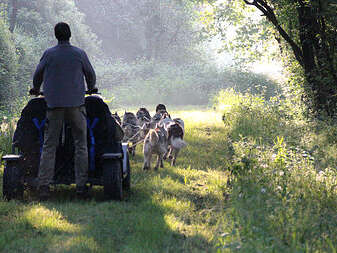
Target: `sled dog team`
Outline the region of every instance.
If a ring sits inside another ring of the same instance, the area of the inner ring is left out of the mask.
[[[144,165],[143,170],[151,170],[151,159],[152,155],[157,155],[157,160],[154,168],[156,171],[159,167],[163,168],[163,160],[170,159],[173,167],[176,163],[177,156],[180,150],[188,144],[183,140],[184,136],[184,121],[179,118],[171,119],[170,114],[166,111],[166,106],[162,104],[158,104],[156,108],[156,113],[152,118],[147,108],[141,108],[137,111],[136,115],[131,112],[125,112],[122,122],[116,113],[113,115],[117,121],[121,122],[121,125],[124,131],[124,137],[123,141],[131,143],[129,150],[134,157],[136,145],[143,142]]]

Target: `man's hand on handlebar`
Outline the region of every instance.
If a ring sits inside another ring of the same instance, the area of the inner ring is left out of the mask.
[[[90,94],[89,95],[93,94],[97,94],[98,93],[98,89],[96,88],[92,88],[94,89],[91,89],[87,91],[86,90],[86,94]]]
[[[43,95],[43,92],[39,92],[41,91],[34,88],[32,88],[29,90],[29,94],[31,95],[40,96],[38,95]],[[98,89],[97,88],[93,88],[93,89],[86,91],[86,94],[92,95],[93,94],[99,94],[98,91]]]
[[[39,89],[31,88],[29,92],[30,96],[31,95],[39,96],[41,93]]]

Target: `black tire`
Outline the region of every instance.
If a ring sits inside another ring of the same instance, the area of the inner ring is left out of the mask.
[[[103,169],[103,184],[105,197],[108,199],[121,200],[123,199],[123,184],[122,165],[120,160],[111,159],[107,159],[105,160],[104,160],[102,165]]]
[[[123,189],[129,191],[131,188],[131,171],[129,157],[127,152],[127,173],[126,177],[123,178]]]
[[[22,172],[21,168],[16,164],[18,163],[11,161],[7,161],[4,169],[3,180],[3,196],[6,200],[17,199],[23,199],[24,187],[22,180]]]

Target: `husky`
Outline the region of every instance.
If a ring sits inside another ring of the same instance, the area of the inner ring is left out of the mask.
[[[168,150],[168,140],[167,131],[161,126],[157,125],[155,129],[150,129],[144,140],[144,145],[143,149],[144,157],[144,164],[143,169],[146,170],[150,170],[151,168],[151,159],[153,154],[157,154],[157,160],[156,165],[153,170],[158,170],[158,167],[164,168],[163,161],[165,154],[167,154]]]
[[[176,160],[179,152],[182,148],[186,147],[187,143],[183,140],[184,134],[184,123],[181,119],[179,123],[175,121],[169,125],[167,131],[168,131],[169,145],[170,145],[169,150],[167,157],[171,159],[171,166],[175,166],[176,164]]]
[[[166,115],[164,114],[161,119],[159,123],[160,126],[161,124],[166,131],[168,135],[168,151],[164,158],[165,159],[169,158],[170,160],[171,158],[171,166],[175,166],[177,157],[180,150],[180,149],[184,148],[187,144],[183,139],[185,134],[184,127],[184,122],[183,120],[179,118],[173,119],[173,120]]]
[[[167,107],[163,104],[158,104],[156,107],[156,113],[158,113],[160,111],[167,111],[166,108]]]
[[[142,107],[141,109],[140,107],[136,114],[137,119],[139,123],[139,125],[143,126],[143,123],[148,122],[152,121],[151,120],[151,116],[148,110],[147,109]]]
[[[151,124],[152,128],[154,126],[162,120],[162,119],[167,118],[171,120],[171,118],[169,114],[166,110],[167,109],[160,109],[158,110],[157,110],[155,115],[151,118]]]
[[[120,124],[118,125],[122,125],[121,119],[116,111],[115,113],[113,113],[111,114],[114,119]]]
[[[139,137],[140,139],[144,139],[146,135],[151,127],[151,123],[150,125],[151,120],[151,116],[149,112],[146,108],[141,108],[137,111],[136,116],[138,121],[138,125],[141,127],[140,130]]]
[[[122,128],[124,132],[124,137],[123,141],[126,142],[130,142],[133,144],[132,145],[129,149],[129,151],[132,155],[133,157],[135,154],[135,150],[136,148],[135,143],[137,143],[138,139],[138,134],[137,134],[140,128],[138,124],[136,116],[131,112],[125,112],[122,123]]]

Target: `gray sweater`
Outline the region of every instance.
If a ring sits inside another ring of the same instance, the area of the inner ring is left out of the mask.
[[[35,71],[33,79],[33,85],[35,89],[39,90],[43,81],[43,90],[46,102],[49,108],[62,107],[72,107],[79,106],[84,104],[85,91],[84,78],[85,78],[87,84],[88,90],[95,88],[96,78],[94,70],[85,52],[81,49],[73,46],[67,41],[60,41],[57,46],[47,49],[44,53]]]

